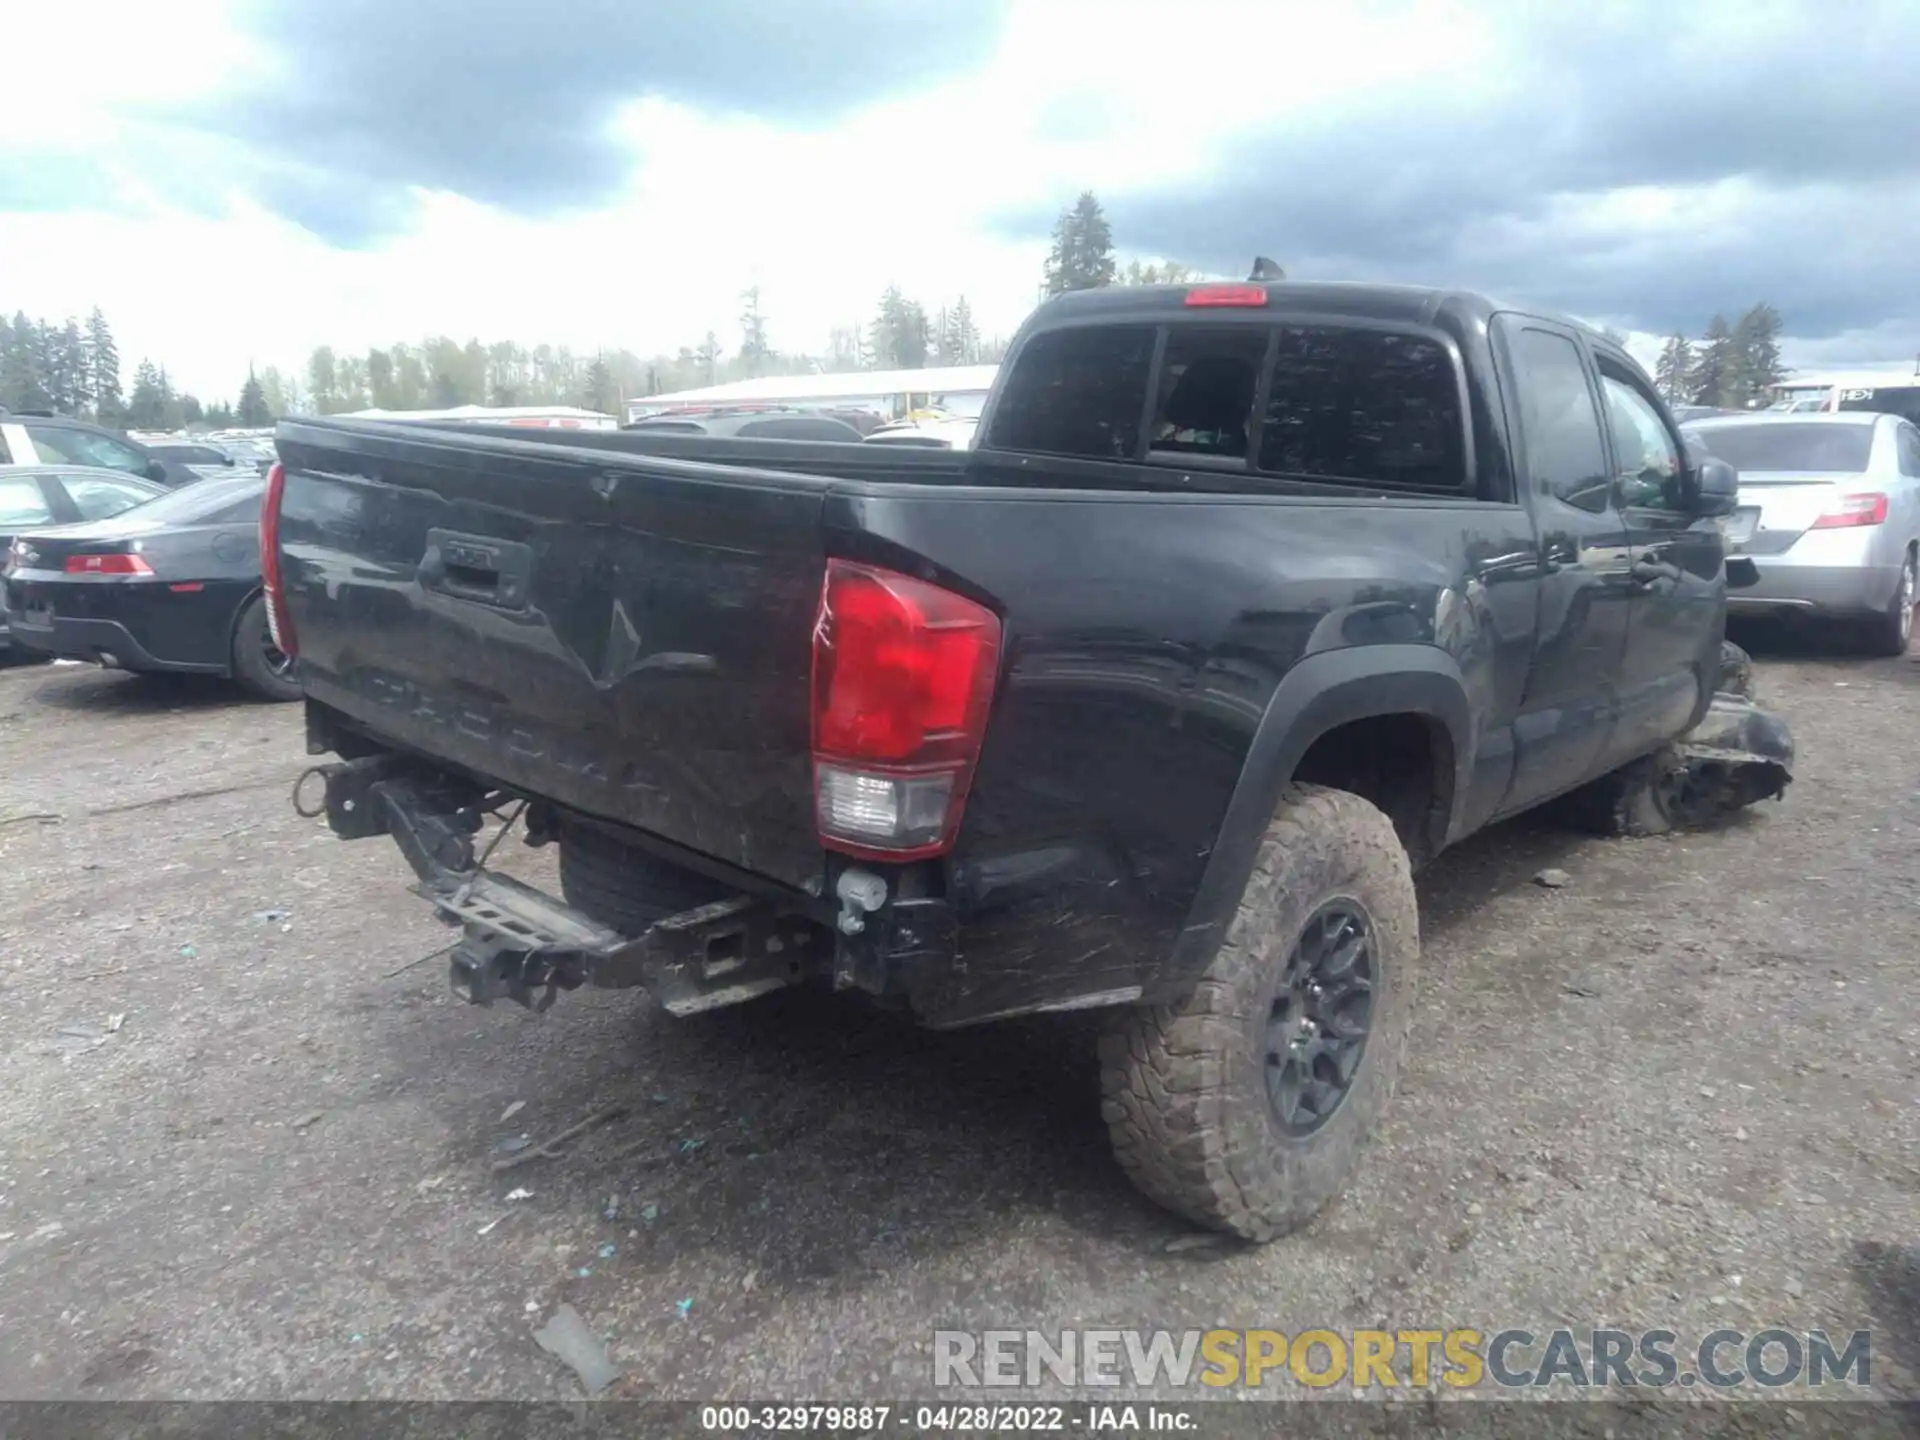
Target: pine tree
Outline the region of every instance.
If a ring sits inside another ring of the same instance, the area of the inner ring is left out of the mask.
[[[872,330],[873,363],[883,369],[917,369],[926,366],[930,345],[933,340],[931,323],[923,306],[919,302],[906,299],[897,286],[889,286],[883,294]]]
[[[259,371],[258,380],[263,407],[268,419],[260,423],[269,423],[283,415],[292,413],[287,385],[277,367],[268,366]],[[242,394],[244,404],[245,390]]]
[[[1786,371],[1781,362],[1779,339],[1783,324],[1779,311],[1766,302],[1759,302],[1743,314],[1733,328],[1730,346],[1732,378],[1728,387],[1730,393],[1729,404],[1737,408],[1747,408],[1757,402],[1764,403],[1769,397],[1769,387],[1786,378]]]
[[[580,402],[584,408],[606,414],[615,414],[619,402],[613,377],[603,355],[597,355],[588,368]]]
[[[51,397],[47,389],[45,344],[41,325],[29,319],[24,312],[16,312],[10,327],[10,334],[0,378],[0,403],[14,410],[43,409],[51,406]]]
[[[370,403],[374,408],[389,409],[401,408],[395,403],[394,386],[395,368],[393,357],[385,350],[374,348],[367,353],[366,366]]]
[[[1093,192],[1087,190],[1060,216],[1054,232],[1053,245],[1044,267],[1046,294],[1054,296],[1073,291],[1105,287],[1114,283],[1117,269],[1112,244],[1111,228]]]
[[[160,370],[149,360],[143,359],[136,365],[133,387],[125,408],[128,426],[138,429],[158,429],[164,427],[166,397],[163,393]]]
[[[1693,346],[1685,335],[1676,333],[1665,342],[1657,362],[1655,378],[1657,390],[1670,407],[1684,403],[1690,391],[1690,378],[1694,363]]]
[[[710,330],[706,335],[696,355],[696,363],[704,385],[715,384],[723,351],[716,334]]]
[[[45,330],[49,357],[48,390],[55,409],[62,414],[78,416],[90,409],[90,384],[87,355],[78,323],[70,317],[57,333],[48,325]]]
[[[1733,342],[1731,330],[1724,316],[1717,314],[1711,320],[1707,331],[1696,352],[1694,362],[1688,374],[1688,400],[1694,404],[1719,407],[1727,405],[1727,393],[1733,367]]]
[[[336,362],[334,353],[330,347],[322,345],[311,351],[307,367],[308,387],[314,409],[321,414],[331,413],[340,408],[336,402]]]
[[[185,422],[182,398],[174,388],[166,368],[163,364],[158,369],[158,387],[161,401],[159,428],[171,431],[180,429]]]
[[[969,365],[977,363],[980,338],[966,297],[962,294],[951,308],[944,311],[941,344],[944,363],[954,365]]]
[[[239,393],[237,412],[238,424],[244,427],[254,428],[271,424],[275,417],[268,406],[265,390],[261,381],[250,366],[248,376]]]
[[[119,356],[109,325],[102,311],[95,306],[87,321],[85,342],[90,396],[94,415],[102,424],[117,424],[123,419],[126,406],[123,399]]]
[[[742,336],[739,359],[748,377],[757,377],[763,373],[771,356],[766,334],[766,324],[760,309],[761,293],[757,285],[748,288],[741,296],[744,308],[739,320]]]

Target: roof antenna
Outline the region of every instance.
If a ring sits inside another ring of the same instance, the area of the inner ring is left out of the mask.
[[[1276,282],[1285,280],[1285,273],[1282,267],[1274,261],[1264,256],[1256,256],[1249,279],[1250,282]]]

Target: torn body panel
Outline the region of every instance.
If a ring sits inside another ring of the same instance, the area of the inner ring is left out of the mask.
[[[1749,695],[1724,690],[1716,694],[1703,721],[1672,745],[1673,760],[1685,770],[1688,820],[1699,823],[1765,799],[1780,798],[1791,781],[1795,750],[1790,731],[1782,719],[1758,706]]]

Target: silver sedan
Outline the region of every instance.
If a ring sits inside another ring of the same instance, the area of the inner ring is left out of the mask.
[[[1900,416],[1859,412],[1801,414],[1766,412],[1697,420],[1682,425],[1686,433],[1739,472],[1739,506],[1727,522],[1728,555],[1750,558],[1759,581],[1728,593],[1733,612],[1795,612],[1853,623],[1872,652],[1896,656],[1909,650],[1920,572],[1920,430]]]

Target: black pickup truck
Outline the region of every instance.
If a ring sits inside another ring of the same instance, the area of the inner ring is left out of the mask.
[[[343,837],[394,836],[440,916],[459,928],[452,983],[467,999],[547,1006],[561,988],[640,985],[679,1015],[811,981],[867,993],[937,1027],[1105,1006],[1104,1111],[1123,1168],[1148,1194],[1197,1221],[1261,1240],[1292,1229],[1335,1193],[1392,1086],[1407,1043],[1419,942],[1412,870],[1486,823],[1559,797],[1604,824],[1637,831],[1781,792],[1792,756],[1784,730],[1721,679],[1726,573],[1719,520],[1734,504],[1733,472],[1688,450],[1640,367],[1586,327],[1452,292],[1365,285],[1252,283],[1104,290],[1049,301],[1021,329],[969,452],[621,432],[550,434],[330,420],[283,421],[262,524],[267,586],[279,648],[296,656],[328,819]],[[490,871],[477,841],[493,815],[558,848],[562,900]]]

